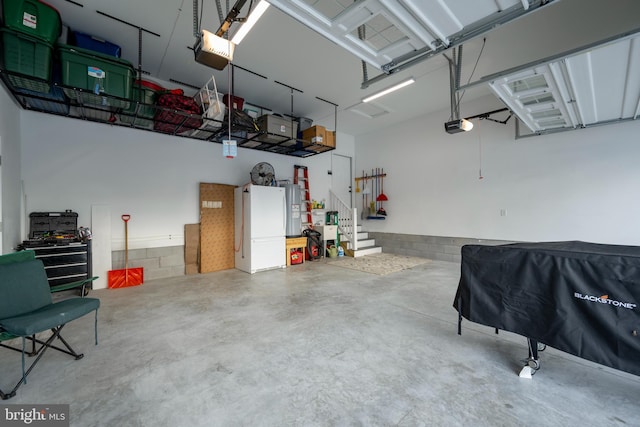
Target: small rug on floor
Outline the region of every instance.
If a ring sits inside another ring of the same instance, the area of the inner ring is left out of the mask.
[[[329,260],[327,264],[361,271],[379,275],[385,275],[417,266],[429,262],[429,260],[424,258],[387,253],[380,253],[358,257],[349,257],[345,256]]]

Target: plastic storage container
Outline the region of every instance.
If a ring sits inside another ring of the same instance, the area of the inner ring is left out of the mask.
[[[46,3],[36,0],[3,0],[4,25],[9,28],[32,36],[52,44],[57,40],[61,33],[61,21],[60,16],[57,10]]]
[[[257,139],[262,142],[271,143],[280,143],[287,146],[294,145],[296,144],[297,131],[298,122],[292,121],[291,119],[275,115],[268,114],[259,117],[256,121],[261,131],[267,132],[266,134],[260,135]]]
[[[242,111],[243,110],[244,102],[244,98],[228,94],[224,94],[223,101],[225,105],[229,108],[234,110],[238,110]]]
[[[53,47],[52,45],[40,39],[6,28],[0,28],[0,34],[2,45],[2,51],[1,64],[2,69],[11,73],[17,73],[43,80],[41,81],[26,77],[8,74],[8,79],[14,87],[30,90],[36,92],[48,93],[50,90],[50,84],[52,67]]]
[[[121,58],[121,50],[120,46],[95,36],[76,31],[72,31],[69,44],[85,49],[118,58]]]
[[[61,61],[63,85],[75,88],[80,90],[65,88],[64,92],[70,98],[83,103],[127,109],[131,104],[133,85],[135,70],[130,62],[110,56],[84,49],[67,45],[58,45],[58,53]],[[122,99],[110,98],[117,97]]]
[[[138,80],[133,84],[132,97],[133,101],[128,109],[124,110],[120,117],[121,122],[131,123],[135,126],[140,127],[152,127],[155,110],[154,105],[159,94],[166,90],[159,85],[149,81],[143,80]]]
[[[62,236],[76,236],[77,230],[77,223],[78,213],[68,210],[64,212],[34,212],[30,213],[30,239],[48,237],[53,237],[57,235]]]
[[[61,87],[57,86],[61,83],[60,69],[54,63],[53,68],[51,89],[49,93],[36,92],[25,89],[17,89],[15,94],[24,95],[22,99],[27,108],[39,111],[62,115],[68,115],[70,111],[70,104]]]
[[[68,115],[70,111],[69,101],[64,94],[63,90],[59,87],[55,86],[51,86],[51,91],[48,93],[35,92],[30,90],[20,89],[16,92],[19,94],[25,94],[24,101],[29,109],[56,114],[64,115]]]
[[[301,137],[301,132],[313,126],[313,120],[309,118],[303,117],[299,117],[295,120],[298,122],[298,129],[299,137]]]

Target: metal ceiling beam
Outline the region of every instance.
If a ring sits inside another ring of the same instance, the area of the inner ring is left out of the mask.
[[[477,81],[466,84],[457,88],[458,91],[463,91],[470,88],[490,82],[499,78],[543,65],[558,61],[562,59],[576,55],[593,48],[598,47],[602,47],[616,42],[626,38],[630,38],[640,34],[640,27],[609,37],[599,41],[587,44],[577,48],[573,49],[554,55],[505,70],[483,77]]]
[[[602,121],[586,125],[582,125],[577,127],[564,127],[535,131],[531,133],[527,134],[521,134],[519,125],[520,121],[519,118],[516,122],[516,140],[525,138],[552,134],[589,128],[600,126],[622,123],[627,122],[635,121],[637,119],[631,118],[620,118],[622,119],[617,119]]]
[[[450,37],[450,43],[447,45],[441,42],[439,47],[434,50],[427,50],[423,49],[396,59],[382,66],[383,73],[377,76],[362,82],[361,89],[366,89],[371,85],[379,82],[385,79],[391,75],[409,68],[435,56],[449,51],[449,50],[490,31],[496,27],[535,11],[553,2],[555,0],[535,0],[527,3],[529,3],[529,7],[525,9],[522,5],[516,5],[488,17],[475,23],[464,30]]]

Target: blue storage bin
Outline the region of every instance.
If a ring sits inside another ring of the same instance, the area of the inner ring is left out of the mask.
[[[72,31],[71,38],[72,45],[85,49],[119,58],[121,57],[121,50],[120,46],[98,37],[76,31]]]
[[[60,87],[54,86],[52,84],[50,93],[44,93],[32,91],[24,89],[17,89],[17,93],[26,95],[24,98],[26,104],[29,109],[34,109],[40,111],[64,115],[68,115],[70,110],[70,104],[63,91]]]
[[[29,110],[30,109],[62,115],[68,115],[70,111],[70,101],[65,95],[63,89],[55,84],[51,84],[51,90],[47,93],[38,92],[22,88],[16,88],[16,94],[24,94],[23,100]],[[61,84],[61,74],[59,64],[55,64],[52,73],[52,83]]]

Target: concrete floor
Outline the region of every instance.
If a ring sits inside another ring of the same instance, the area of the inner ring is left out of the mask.
[[[153,280],[137,287],[95,291],[90,295],[101,299],[98,346],[93,346],[93,315],[70,323],[63,336],[86,356],[77,362],[59,352],[48,352],[13,399],[1,403],[70,403],[71,426],[512,426],[640,426],[640,377],[596,365],[549,348],[542,355],[542,369],[531,379],[520,379],[517,374],[527,353],[525,339],[465,321],[462,336],[457,336],[457,314],[452,305],[459,275],[459,264],[435,261],[384,277],[331,266],[321,261],[253,275],[234,270],[202,275]],[[4,391],[14,384],[20,368],[20,355],[0,348],[0,386]]]

